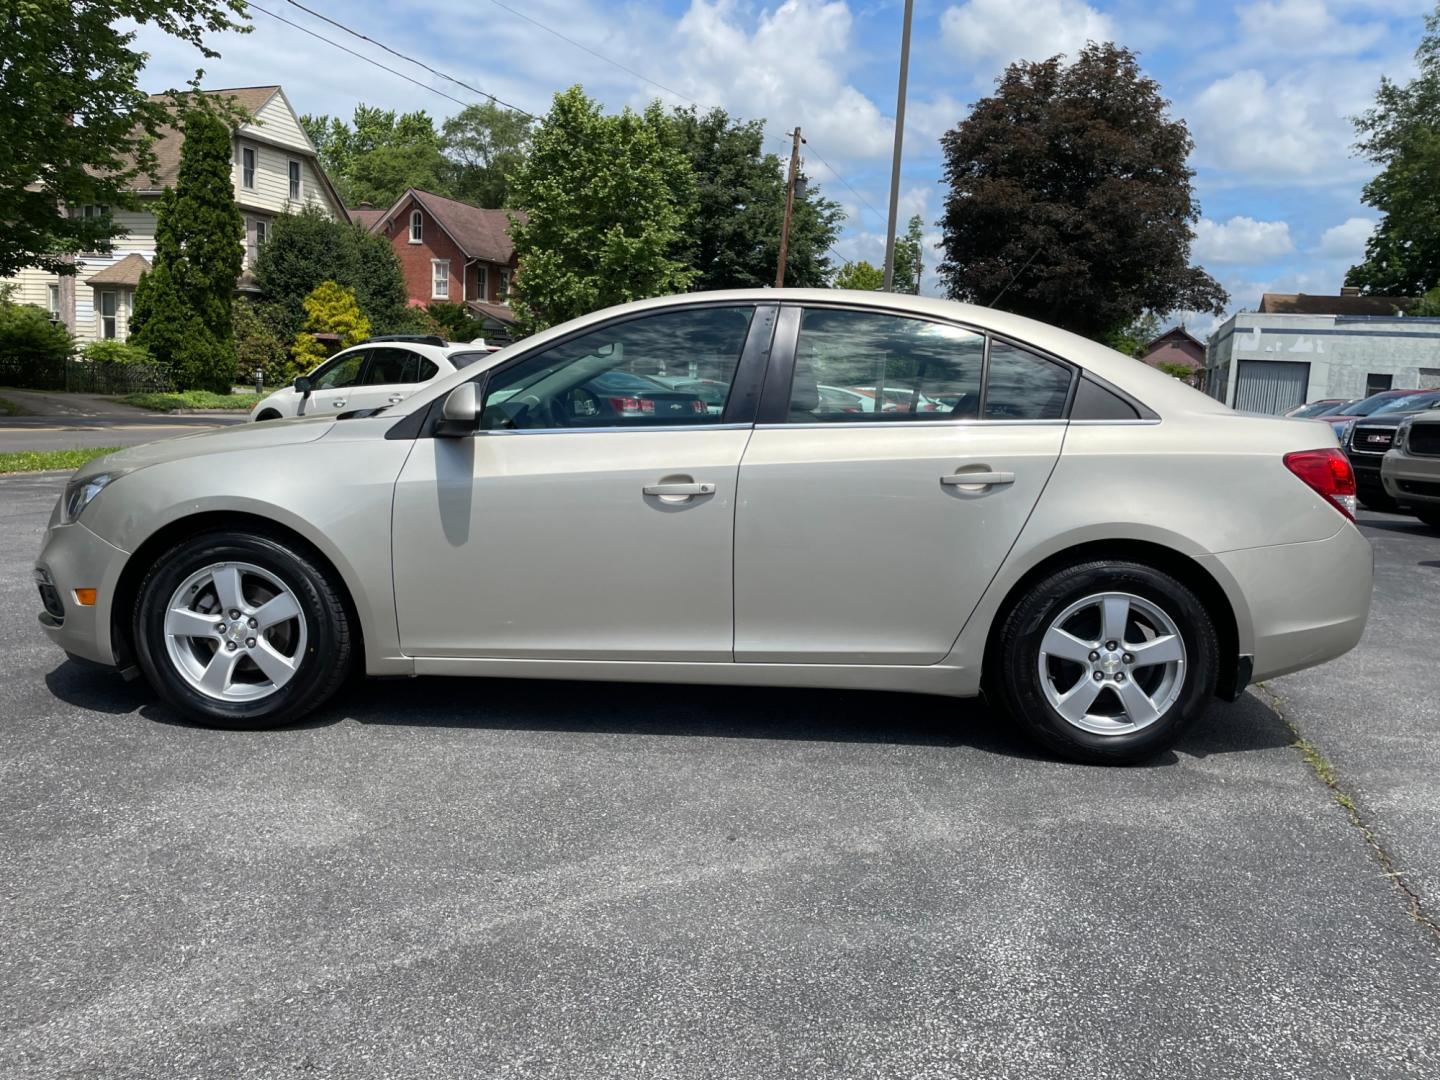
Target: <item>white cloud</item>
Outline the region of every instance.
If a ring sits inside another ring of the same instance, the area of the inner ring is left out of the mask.
[[[1245,216],[1235,216],[1222,224],[1203,218],[1197,225],[1192,251],[1195,258],[1202,263],[1222,263],[1248,265],[1265,264],[1294,250],[1288,223],[1281,221],[1261,221]]]
[[[1360,24],[1341,21],[1333,16],[1325,0],[1258,0],[1235,9],[1241,29],[1247,40],[1241,43],[1254,52],[1274,53],[1278,42],[1283,42],[1285,54],[1302,49],[1307,55],[1352,53],[1364,51],[1383,37],[1386,29],[1380,23]]]
[[[1353,263],[1359,262],[1363,258],[1366,244],[1376,225],[1375,220],[1358,216],[1349,218],[1345,222],[1324,230],[1317,249],[1319,254]]]
[[[946,46],[968,62],[991,62],[996,68],[1017,59],[1042,60],[1059,53],[1075,53],[1090,40],[1103,41],[1114,39],[1114,27],[1111,18],[1081,0],[967,0],[947,9],[941,16],[942,39]]]

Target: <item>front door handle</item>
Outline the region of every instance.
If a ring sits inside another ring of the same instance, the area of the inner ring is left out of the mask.
[[[403,394],[390,395],[387,400],[391,404],[398,403],[405,399]]]
[[[644,495],[661,497],[674,496],[685,496],[710,495],[715,493],[716,488],[714,483],[704,482],[678,482],[676,483],[661,483],[643,486],[642,490]]]
[[[1011,472],[987,471],[983,472],[975,471],[945,475],[940,478],[941,485],[952,486],[983,486],[1009,484],[1015,482],[1015,474]]]
[[[343,407],[346,403],[346,399],[336,399],[331,402],[332,407],[339,408]]]

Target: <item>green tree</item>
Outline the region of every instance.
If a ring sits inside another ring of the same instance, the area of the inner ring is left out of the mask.
[[[834,280],[834,288],[870,291],[880,291],[883,287],[883,270],[874,266],[867,261],[861,261],[845,264],[836,274]]]
[[[533,121],[523,114],[488,103],[469,105],[442,125],[443,149],[449,164],[447,170],[449,193],[451,197],[483,207],[500,208],[508,205],[508,176],[520,167],[527,152]]]
[[[550,110],[535,132],[531,154],[511,179],[512,202],[527,213],[527,221],[514,221],[511,233],[522,270],[512,284],[512,304],[522,329],[530,332],[607,305],[684,290],[697,275],[676,255],[694,196],[694,176],[686,157],[667,143],[667,118],[656,103],[640,114],[628,110],[608,116],[576,86],[557,94]]]
[[[243,0],[12,0],[0,16],[0,205],[0,278],[31,265],[68,275],[76,272],[71,256],[81,251],[107,251],[123,229],[108,218],[71,216],[69,209],[85,204],[131,206],[133,182],[156,166],[150,142],[172,120],[166,100],[147,95],[137,84],[147,54],[132,47],[136,36],[131,24],[148,25],[213,57],[219,55],[205,45],[205,35],[226,30],[247,30]]]
[[[323,282],[330,279],[353,290],[370,324],[380,333],[402,332],[412,327],[407,312],[407,293],[402,269],[388,239],[331,218],[317,208],[308,207],[297,213],[276,218],[265,246],[261,250],[254,273],[264,300],[273,307],[275,327],[284,340],[291,340],[305,322],[304,299]]]
[[[923,223],[920,215],[913,215],[909,220],[905,233],[895,240],[893,286],[895,292],[918,294],[923,263]]]
[[[304,299],[305,320],[303,330],[297,336],[291,350],[299,370],[310,370],[330,354],[316,336],[322,334],[338,334],[340,350],[364,342],[370,335],[370,325],[361,310],[353,290],[342,286],[333,281],[324,281]]]
[[[968,116],[942,138],[948,193],[944,205],[941,277],[951,298],[991,305],[1046,321],[1097,339],[1150,310],[1165,312],[1181,309],[1220,313],[1229,297],[1205,270],[1188,265],[1198,212],[1187,157],[1193,145],[1184,122],[1170,119],[1157,83],[1141,73],[1134,53],[1110,43],[1090,43],[1067,65],[1058,56],[1039,63],[1017,62],[1005,69],[993,94],[978,101]]]
[[[1103,336],[1101,340],[1110,347],[1129,356],[1139,358],[1145,347],[1161,333],[1162,325],[1161,319],[1153,312],[1146,312],[1128,325],[1112,331]]]
[[[181,120],[184,138],[175,188],[166,190],[157,211],[155,269],[142,277],[135,300],[134,339],[167,368],[182,389],[196,388],[228,393],[236,370],[231,301],[243,263],[244,224],[233,195],[231,131],[226,122],[209,112],[191,110]]]
[[[6,384],[41,389],[64,389],[66,382],[65,362],[73,354],[74,346],[70,334],[62,324],[52,321],[47,311],[37,306],[11,303],[7,289],[0,295],[0,380]]]
[[[442,140],[430,115],[422,110],[403,114],[358,104],[349,123],[338,117],[304,115],[300,121],[316,145],[321,162],[349,207],[363,202],[388,208],[409,188],[414,187],[449,196],[447,177],[449,165],[442,151]]]
[[[441,329],[443,335],[450,341],[465,342],[483,336],[483,327],[479,320],[473,318],[464,304],[456,303],[431,303],[424,310]]]
[[[1365,260],[1347,271],[1345,283],[1376,295],[1418,296],[1440,284],[1440,172],[1440,12],[1440,8],[1425,18],[1425,31],[1415,54],[1418,75],[1404,84],[1382,77],[1375,106],[1354,119],[1359,139],[1355,149],[1382,168],[1363,190],[1363,202],[1381,212],[1382,218],[1367,242]]]
[[[786,197],[786,182],[779,157],[764,152],[764,121],[738,122],[720,108],[702,114],[693,108],[675,109],[666,127],[667,142],[688,157],[696,182],[696,193],[683,227],[683,239],[676,256],[691,264],[697,273],[691,287],[702,290],[762,286],[774,283]],[[832,271],[827,253],[837,237],[842,214],[839,205],[823,197],[817,185],[809,185],[795,200],[786,261],[785,284],[798,287],[824,287]]]

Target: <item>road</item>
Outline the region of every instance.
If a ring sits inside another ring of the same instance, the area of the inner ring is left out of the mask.
[[[35,450],[59,450],[132,445],[244,422],[247,414],[176,415],[152,413],[130,407],[98,395],[50,393],[0,388],[0,396],[22,407],[31,415],[15,417],[0,415],[0,452]]]
[[[0,793],[0,1074],[9,1077],[519,1077],[770,1078],[1433,1077],[1440,1074],[1440,936],[1417,922],[1401,884],[1435,881],[1435,660],[1440,540],[1389,516],[1365,516],[1379,558],[1375,621],[1361,649],[1318,676],[1293,676],[1213,711],[1176,752],[1144,769],[1090,769],[1040,758],[980,706],[906,695],[428,679],[359,684],[308,725],[273,733],[220,733],[179,723],[142,688],[67,662],[36,629],[29,569],[59,478],[0,479],[0,708],[5,738]],[[1388,866],[1295,747],[1287,719],[1317,744],[1394,861]]]

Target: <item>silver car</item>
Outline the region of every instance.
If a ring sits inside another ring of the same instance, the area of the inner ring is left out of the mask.
[[[1393,448],[1384,455],[1381,465],[1383,485],[1388,496],[1399,504],[1405,512],[1412,513],[1428,525],[1440,530],[1440,410],[1433,410],[1407,417],[1400,421],[1393,438]]]
[[[173,708],[206,724],[251,728],[291,722],[323,704],[355,668],[375,676],[460,675],[869,689],[986,697],[1053,752],[1087,762],[1134,762],[1169,747],[1217,696],[1232,701],[1249,682],[1319,664],[1354,647],[1367,621],[1372,553],[1353,523],[1354,478],[1330,431],[1312,422],[1239,415],[1178,381],[1086,339],[1013,315],[934,299],[829,290],[751,290],[660,298],[598,312],[518,342],[372,416],[306,418],[233,428],[120,451],[77,471],[55,509],[36,568],[46,633],[69,654],[141,673]],[[827,399],[818,388],[902,386],[935,400],[935,411],[854,411]],[[729,386],[718,414],[683,397],[606,388],[668,371]]]

